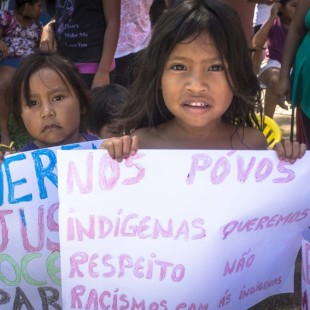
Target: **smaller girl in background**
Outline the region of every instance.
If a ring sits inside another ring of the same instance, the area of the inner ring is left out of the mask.
[[[260,90],[259,82],[253,70],[245,36],[238,16],[233,9],[217,0],[184,0],[160,16],[154,28],[151,40],[144,53],[138,76],[129,93],[128,104],[124,105],[114,123],[114,130],[120,136],[104,140],[102,147],[108,150],[111,157],[120,161],[135,153],[139,147],[146,149],[170,149],[267,150],[267,143],[256,117],[256,112],[261,111]],[[277,144],[278,156],[287,158],[293,162],[304,154],[306,146],[288,141]]]
[[[8,145],[11,141],[8,128],[9,113],[8,104],[6,98],[6,92],[9,87],[16,68],[22,57],[27,55],[33,53],[35,48],[39,46],[43,25],[38,21],[41,11],[41,0],[15,0],[15,9],[10,11],[4,10],[0,11],[0,105],[1,143]]]
[[[265,103],[264,109],[267,116],[273,118],[276,106],[278,103],[282,108],[287,109],[287,107],[284,102],[284,98],[279,102],[276,91],[278,86],[283,50],[285,41],[288,31],[288,29],[295,12],[298,0],[281,0],[273,4],[269,18],[260,29],[253,37],[252,41],[253,41],[254,48],[262,48],[267,41],[267,48],[265,58],[262,63],[259,75],[259,80],[266,86]]]
[[[12,113],[15,119],[17,124],[23,124],[29,135],[35,140],[17,151],[26,151],[62,145],[94,140],[98,139],[96,136],[85,133],[85,125],[84,120],[87,116],[89,111],[89,100],[86,86],[79,73],[75,65],[59,56],[55,54],[46,52],[39,52],[28,56],[20,63],[13,78],[9,95]]]
[[[116,84],[111,84],[101,87],[94,88],[89,91],[91,109],[90,113],[88,129],[99,137],[102,138],[109,138],[115,135],[110,131],[109,126],[115,117],[116,113],[118,112],[122,105],[126,103],[128,99],[128,89],[120,85]]]

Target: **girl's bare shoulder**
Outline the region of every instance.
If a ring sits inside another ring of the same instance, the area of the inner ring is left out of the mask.
[[[235,131],[232,137],[230,135],[232,130],[230,126],[227,130],[223,130],[221,134],[217,138],[216,142],[213,141],[210,145],[199,144],[199,148],[221,149],[225,148],[225,144],[228,148],[228,144],[224,141],[230,140],[229,144],[232,149],[245,150],[266,150],[268,147],[267,141],[265,137],[261,131],[255,128],[247,127],[235,129],[233,130]],[[164,138],[164,136],[159,128],[142,128],[133,132],[132,135],[138,136],[140,140],[140,147],[146,149],[153,149],[180,148],[176,145],[174,145],[173,141],[170,141]],[[188,148],[197,148],[198,146],[194,146],[190,144],[192,147],[188,146]],[[183,147],[187,144],[183,141]],[[227,136],[231,137],[227,140]],[[218,141],[222,139],[222,142]]]
[[[269,147],[268,146],[266,138],[263,133],[259,130],[255,128],[247,127],[243,128],[238,128],[237,130],[237,134],[234,140],[235,140],[238,144],[238,140],[237,142],[238,138],[240,143],[242,144],[244,149],[259,150],[265,150]]]
[[[144,149],[152,149],[157,148],[155,149],[161,148],[161,141],[159,138],[156,128],[148,128],[144,127],[146,128],[140,128],[132,132],[131,136],[132,135],[138,136],[140,140],[140,147]]]

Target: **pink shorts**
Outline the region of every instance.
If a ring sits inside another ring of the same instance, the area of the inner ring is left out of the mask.
[[[75,63],[78,68],[80,73],[83,74],[95,74],[97,72],[99,65],[98,63]],[[115,62],[114,58],[111,66],[110,71],[111,72],[115,67]]]

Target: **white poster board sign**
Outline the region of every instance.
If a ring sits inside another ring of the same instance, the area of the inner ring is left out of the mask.
[[[61,309],[61,285],[60,267],[58,210],[59,206],[57,185],[58,185],[56,150],[61,147],[56,147],[8,155],[0,166],[0,309]],[[63,146],[62,149],[90,149],[99,147],[100,141],[93,141]]]
[[[304,310],[309,310],[310,308],[310,229],[309,229],[304,232],[304,238],[302,242],[302,279],[301,286],[302,290],[301,295],[302,298],[301,303],[301,309]]]
[[[57,152],[59,172],[60,224],[63,309],[219,309],[245,309],[274,294],[292,292],[295,259],[302,240],[302,232],[310,225],[310,153],[306,154],[304,158],[293,165],[278,160],[275,153],[270,151],[182,151],[142,150],[136,155],[121,163],[112,160],[104,150]]]

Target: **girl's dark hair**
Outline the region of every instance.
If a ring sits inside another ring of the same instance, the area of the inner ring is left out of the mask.
[[[148,47],[144,50],[139,73],[130,91],[128,102],[120,112],[118,120],[115,124],[115,131],[121,134],[125,132],[128,133],[133,129],[144,127],[154,127],[175,117],[168,110],[164,102],[161,90],[161,79],[164,66],[171,52],[178,43],[190,39],[194,39],[202,33],[207,32],[213,41],[222,59],[228,63],[227,78],[234,95],[231,105],[222,117],[227,122],[233,123],[238,127],[253,126],[253,120],[256,126],[260,128],[255,116],[256,111],[261,111],[261,91],[259,82],[252,69],[252,64],[245,37],[238,14],[229,6],[218,0],[184,0],[162,14],[155,25]]]
[[[290,0],[279,0],[278,2],[284,7]]]
[[[94,88],[89,91],[91,111],[90,110],[89,125],[88,127],[91,132],[95,133],[99,133],[102,127],[111,123],[115,116],[118,112],[121,107],[127,102],[128,98],[128,89],[120,85],[116,84],[110,84],[102,87],[98,87]]]
[[[15,6],[17,9],[20,8],[27,3],[30,3],[32,5],[40,0],[15,0]]]
[[[21,63],[19,64],[13,77],[9,92],[8,97],[12,114],[17,124],[23,125],[21,114],[21,101],[23,97],[30,106],[30,80],[34,73],[44,68],[48,68],[54,70],[61,78],[67,86],[71,86],[74,91],[77,98],[78,98],[81,112],[81,117],[80,128],[82,132],[85,128],[85,122],[88,116],[89,110],[89,99],[87,89],[87,87],[79,73],[77,68],[74,64],[55,53],[39,51],[35,53],[25,57]]]
[[[45,6],[48,14],[52,17],[56,16],[55,15],[56,9],[56,0],[45,0]]]
[[[166,3],[165,5],[165,0],[154,0],[150,8],[149,14],[151,23],[151,25],[153,28],[155,24],[159,17],[167,8]]]

